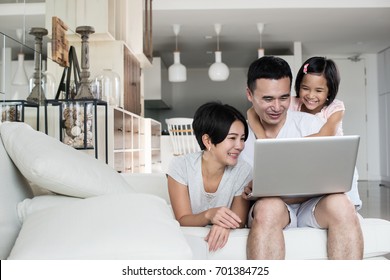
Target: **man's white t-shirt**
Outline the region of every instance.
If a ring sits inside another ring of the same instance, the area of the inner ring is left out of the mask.
[[[287,113],[286,120],[284,125],[276,138],[299,138],[307,136],[316,133],[320,130],[324,123],[314,115],[306,113],[295,111],[290,111],[290,109]],[[254,154],[254,145],[256,138],[252,130],[249,127],[249,133],[248,138],[245,143],[245,147],[241,154],[241,158],[248,162],[253,168]]]
[[[276,138],[298,138],[307,136],[319,132],[324,123],[321,119],[318,118],[314,115],[302,112],[288,110],[286,118],[286,122],[278,134]],[[249,126],[249,133],[247,141],[245,143],[245,147],[240,156],[244,160],[248,162],[253,168],[254,156],[254,145],[256,138],[253,132]],[[361,206],[362,202],[359,195],[357,185],[358,175],[355,167],[355,172],[354,176],[351,190],[347,194],[350,198],[354,205],[359,209]]]

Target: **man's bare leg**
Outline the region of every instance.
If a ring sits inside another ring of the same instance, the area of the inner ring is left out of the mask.
[[[256,202],[253,212],[254,218],[248,237],[247,244],[247,259],[285,259],[285,244],[283,232],[283,228],[289,223],[289,217],[287,208],[284,202],[278,198],[264,198]]]
[[[334,195],[329,195],[321,199],[315,209],[315,216],[318,223],[321,227],[328,229],[328,240],[327,244],[328,256],[329,259],[337,259],[342,260],[359,259],[363,259],[363,251],[364,247],[363,236],[358,216],[351,202],[345,194],[332,194]]]

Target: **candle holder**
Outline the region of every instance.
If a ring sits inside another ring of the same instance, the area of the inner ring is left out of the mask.
[[[81,63],[80,84],[75,99],[94,99],[94,96],[91,91],[89,77],[90,77],[89,66],[89,45],[88,38],[89,40],[89,35],[95,32],[94,28],[91,26],[80,26],[76,28],[76,33],[80,34],[82,39],[81,54]]]
[[[44,75],[42,71],[42,44],[43,36],[47,35],[48,33],[47,29],[38,27],[34,27],[30,29],[29,33],[35,37],[34,56],[34,63],[35,61],[34,71],[33,75],[31,79],[30,88],[31,92],[27,98],[27,101],[39,104],[39,105],[43,105],[46,99],[44,87],[45,87],[44,82]]]

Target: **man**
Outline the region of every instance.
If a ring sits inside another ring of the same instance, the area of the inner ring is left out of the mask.
[[[260,198],[254,203],[249,214],[249,226],[251,227],[247,243],[247,259],[285,259],[285,247],[283,229],[294,227],[308,227],[328,229],[327,247],[329,259],[363,259],[363,238],[358,216],[353,204],[346,194],[331,194],[325,196],[310,198],[289,198],[283,199],[279,197]],[[323,124],[313,115],[299,112],[289,111],[292,76],[291,70],[287,62],[280,58],[265,56],[253,62],[248,70],[247,91],[247,97],[254,109],[265,132],[266,138],[286,138],[303,137],[318,132]],[[254,133],[250,130],[245,149],[242,153],[242,157],[253,165]],[[246,199],[251,191],[248,187],[243,194]]]

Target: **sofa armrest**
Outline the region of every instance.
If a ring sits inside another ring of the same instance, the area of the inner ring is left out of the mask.
[[[162,198],[170,205],[169,193],[168,195],[167,179],[165,173],[122,173],[123,178],[126,180],[128,184],[134,188],[137,192],[142,193],[153,194]]]

